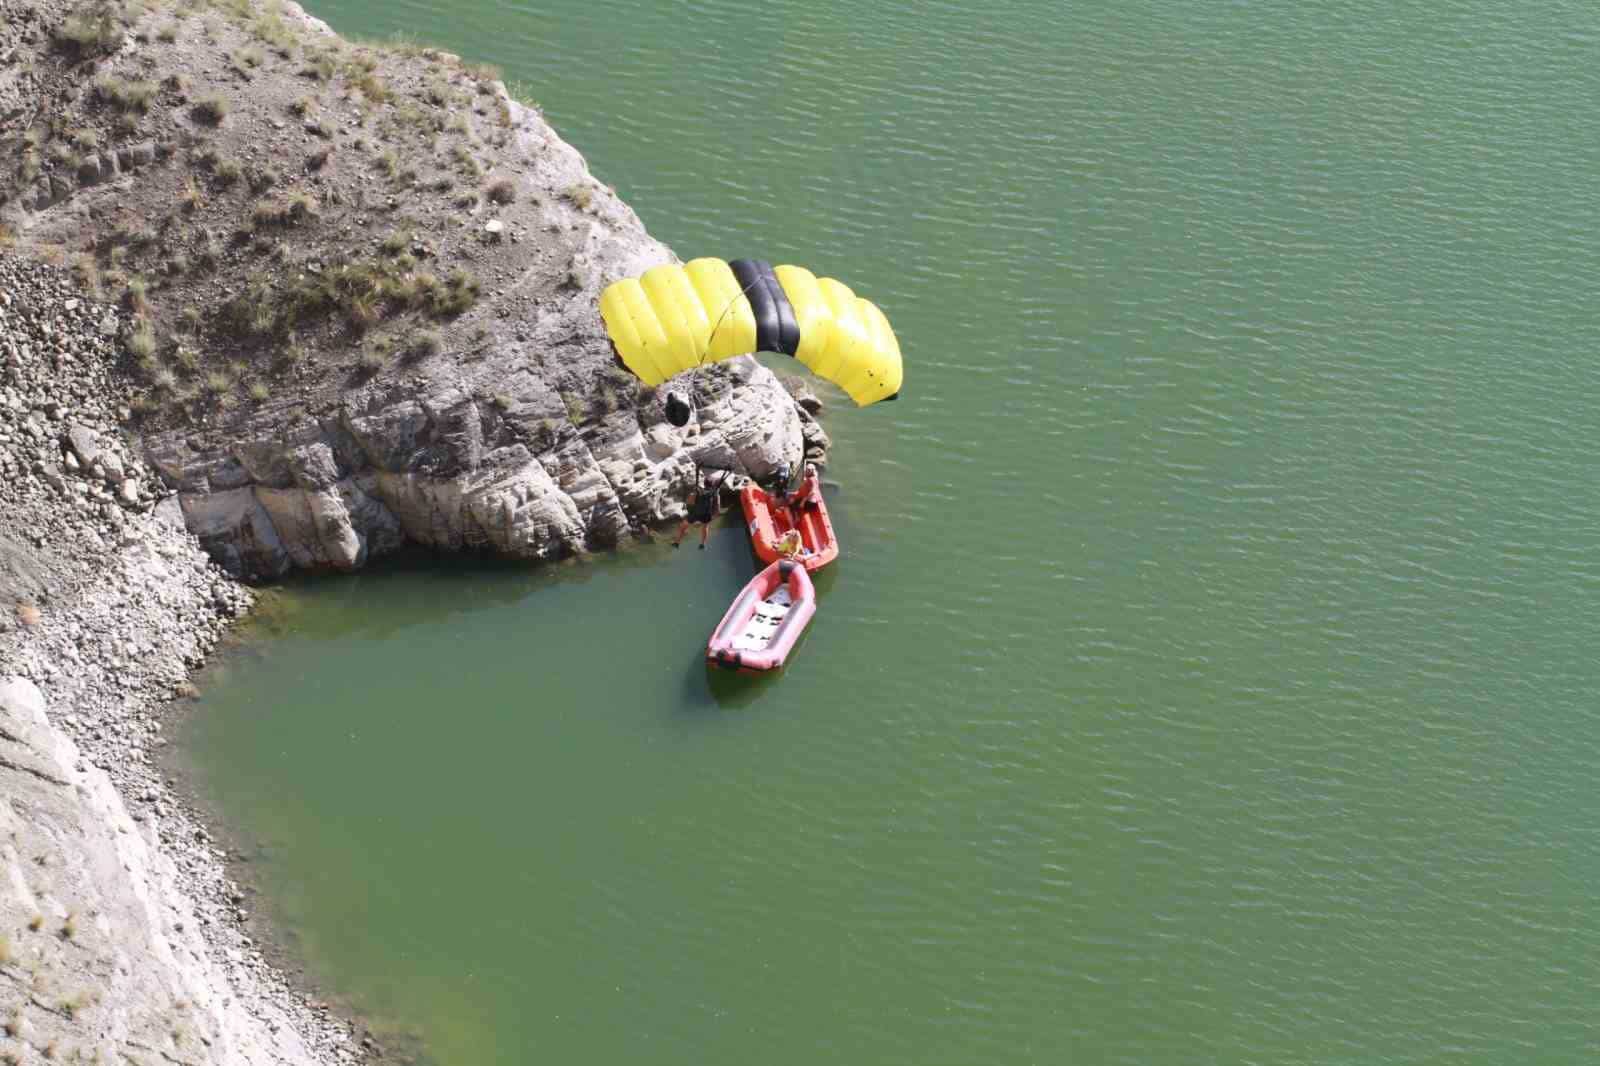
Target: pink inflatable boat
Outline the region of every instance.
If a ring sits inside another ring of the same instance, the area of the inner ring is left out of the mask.
[[[754,577],[736,597],[710,639],[707,649],[707,663],[747,673],[764,672],[781,667],[815,611],[815,592],[804,565],[781,559],[768,566]]]

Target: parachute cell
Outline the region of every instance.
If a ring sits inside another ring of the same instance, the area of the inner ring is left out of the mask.
[[[900,348],[887,319],[875,305],[858,297],[846,285],[796,266],[774,266],[762,261],[701,258],[684,265],[658,266],[637,277],[614,282],[600,296],[600,310],[611,339],[624,365],[652,387],[696,366],[762,350],[791,355],[819,375],[834,381],[861,406],[896,397],[904,376]]]

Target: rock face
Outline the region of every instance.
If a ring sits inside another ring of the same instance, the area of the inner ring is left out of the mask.
[[[0,807],[0,860],[9,890],[0,898],[0,925],[9,930],[7,963],[0,967],[0,1003],[9,1003],[18,1030],[11,1042],[34,1050],[41,1058],[104,1055],[107,1062],[120,1058],[245,1064],[310,1061],[312,1052],[282,1016],[266,1024],[231,1005],[232,985],[201,940],[199,917],[182,894],[171,891],[177,868],[156,848],[155,826],[142,814],[136,823],[105,772],[85,760],[73,741],[49,725],[43,693],[31,680],[0,677],[0,785],[9,802]],[[262,1003],[255,1013],[272,1018],[271,1005]]]
[[[552,376],[507,348],[491,354],[471,375],[347,397],[324,412],[287,412],[202,434],[166,435],[146,441],[147,457],[177,492],[189,527],[229,572],[252,578],[277,577],[292,568],[352,569],[407,542],[448,550],[482,550],[534,560],[610,545],[683,514],[682,499],[699,463],[764,477],[784,462],[798,464],[806,443],[798,410],[772,374],[749,358],[701,372],[695,389],[697,418],[681,429],[670,426],[657,404],[645,409],[596,407],[575,413]],[[565,359],[564,376],[607,358],[593,350],[605,341],[590,332],[587,349],[569,340],[550,359]],[[496,380],[496,392],[485,399],[472,379]]]

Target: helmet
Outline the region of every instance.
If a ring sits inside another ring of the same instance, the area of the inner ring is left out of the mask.
[[[667,421],[675,427],[681,428],[688,423],[692,410],[690,404],[677,393],[668,393],[664,404]]]

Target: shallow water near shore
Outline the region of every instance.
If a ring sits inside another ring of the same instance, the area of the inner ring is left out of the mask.
[[[1600,752],[1600,510],[1596,498],[1600,245],[1600,16],[1575,4],[1296,7],[1010,2],[990,6],[688,3],[626,11],[595,4],[329,2],[311,8],[341,31],[375,37],[401,31],[501,67],[680,255],[759,255],[841,277],[886,308],[908,355],[904,400],[858,412],[830,393],[828,498],[846,555],[822,580],[813,630],[780,680],[709,677],[699,659],[708,631],[753,568],[738,524],[718,525],[707,552],[655,543],[548,569],[440,562],[289,585],[282,610],[209,686],[182,739],[208,798],[259,857],[251,864],[317,983],[423,1040],[437,1062],[869,1063],[1580,1062],[1600,1052],[1599,836],[1593,774]]]

